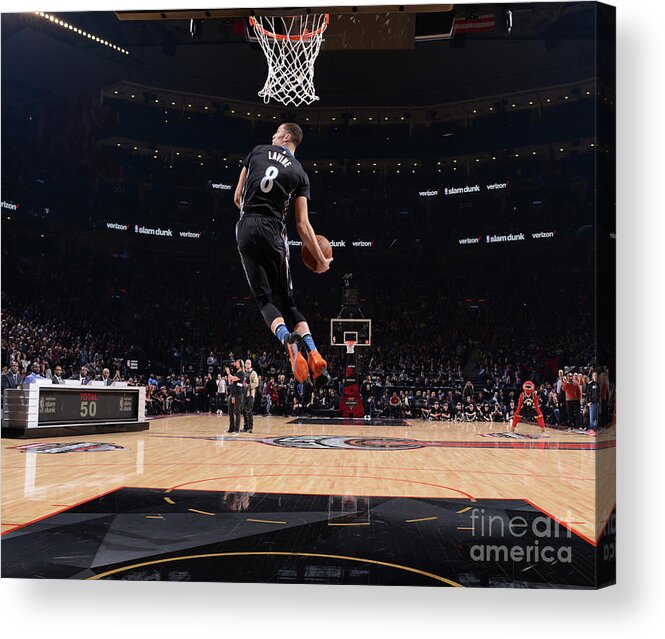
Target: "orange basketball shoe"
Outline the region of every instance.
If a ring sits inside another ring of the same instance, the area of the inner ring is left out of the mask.
[[[309,370],[307,362],[301,353],[302,348],[302,341],[301,336],[292,331],[286,339],[285,344],[289,355],[291,367],[294,375],[297,380],[302,383],[309,377]]]
[[[308,355],[308,365],[314,379],[314,383],[317,388],[327,386],[330,380],[330,376],[327,370],[327,361],[321,356],[319,352],[315,350],[316,351],[310,351]]]

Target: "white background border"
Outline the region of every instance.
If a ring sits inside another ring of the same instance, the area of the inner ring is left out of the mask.
[[[663,406],[663,317],[662,312],[664,239],[662,194],[665,184],[663,153],[663,73],[665,32],[663,2],[642,0],[616,0],[618,24],[618,383],[619,387],[618,512],[618,586],[598,592],[483,590],[236,584],[208,584],[5,580],[0,581],[0,626],[5,637],[88,637],[92,639],[112,637],[196,638],[210,636],[321,637],[419,636],[502,637],[580,637],[657,635],[657,618],[663,619],[663,508]],[[138,0],[131,2],[47,2],[39,6],[4,0],[2,11],[111,10],[125,9],[287,5],[283,2],[202,2]],[[307,6],[331,4],[314,1]]]

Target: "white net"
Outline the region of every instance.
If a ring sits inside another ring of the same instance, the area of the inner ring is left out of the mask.
[[[266,82],[258,94],[267,103],[272,99],[285,105],[299,106],[303,104],[310,104],[320,98],[315,94],[314,79],[314,64],[321,46],[323,33],[328,25],[329,14],[309,14],[311,15],[277,17],[267,16],[251,17],[250,21],[265,55],[267,60],[268,70]]]

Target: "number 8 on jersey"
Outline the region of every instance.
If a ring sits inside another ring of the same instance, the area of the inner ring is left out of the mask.
[[[274,166],[268,167],[264,176],[260,183],[260,188],[264,193],[268,193],[272,189],[273,185],[275,179],[279,173],[279,169]]]

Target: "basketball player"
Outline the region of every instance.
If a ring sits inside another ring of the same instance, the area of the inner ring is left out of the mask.
[[[294,154],[303,137],[301,128],[296,123],[282,123],[273,135],[272,144],[256,146],[245,159],[233,199],[240,210],[240,218],[236,226],[236,239],[243,267],[253,296],[267,325],[287,350],[294,375],[299,382],[304,382],[311,373],[318,388],[329,381],[326,362],[317,350],[306,319],[295,305],[289,262],[289,251],[285,222],[290,203],[294,199],[296,227],[304,245],[317,261],[316,273],[325,273],[329,268],[332,258],[325,258],[318,244],[308,216],[308,202],[310,195],[309,178]]]

